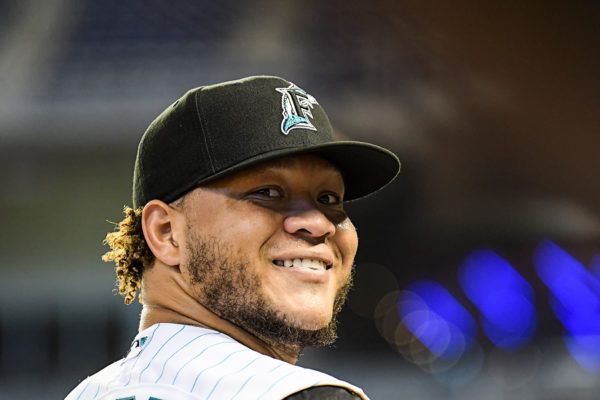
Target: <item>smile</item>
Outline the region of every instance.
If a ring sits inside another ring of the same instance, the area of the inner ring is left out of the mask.
[[[331,265],[326,265],[323,261],[311,259],[301,259],[297,258],[297,259],[278,260],[274,260],[273,263],[278,266],[283,267],[298,267],[307,268],[313,270],[329,270],[331,267]]]

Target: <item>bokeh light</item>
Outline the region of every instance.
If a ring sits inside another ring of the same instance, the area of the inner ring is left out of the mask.
[[[439,359],[432,363],[430,369],[436,381],[445,387],[456,388],[466,385],[476,378],[483,367],[485,359],[484,352],[480,345],[475,342],[472,347],[461,356],[452,366],[452,368],[444,368],[444,359]]]
[[[541,279],[551,292],[550,305],[554,313],[564,326],[566,330],[564,338],[568,350],[578,363],[591,372],[600,373],[600,279],[564,250],[549,240],[544,240],[537,247],[534,254],[534,262],[536,271]],[[597,256],[592,263],[592,270],[597,273]]]
[[[375,326],[382,337],[390,344],[396,344],[397,329],[400,324],[400,320],[396,311],[396,304],[400,292],[397,290],[386,293],[377,304],[374,311]],[[410,339],[407,338],[402,344],[406,345]]]
[[[520,347],[529,342],[535,331],[537,323],[537,314],[533,304],[534,293],[532,288],[526,280],[504,259],[491,250],[478,250],[466,257],[459,270],[459,282],[465,294],[481,312],[481,327],[490,340],[496,345],[507,350],[513,350]]]
[[[411,333],[430,351],[438,357],[451,360],[457,359],[472,346],[477,329],[475,321],[465,308],[444,288],[436,282],[430,281],[418,281],[405,288],[398,297],[398,313],[402,322]]]

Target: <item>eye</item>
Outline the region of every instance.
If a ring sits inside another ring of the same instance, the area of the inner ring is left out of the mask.
[[[334,205],[342,203],[340,197],[334,194],[329,193],[321,196],[318,199],[320,203],[328,205]]]
[[[278,198],[282,197],[282,193],[276,188],[269,187],[265,188],[262,188],[252,193],[254,195],[259,197],[271,199]]]

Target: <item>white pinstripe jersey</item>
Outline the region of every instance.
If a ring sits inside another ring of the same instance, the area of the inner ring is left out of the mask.
[[[164,400],[179,399],[186,400],[211,399],[215,400],[228,399],[280,399],[308,387],[326,385],[345,387],[368,399],[361,389],[323,373],[300,367],[263,355],[241,344],[230,337],[218,331],[187,325],[161,323],[152,326],[137,335],[127,356],[81,382],[66,398],[66,400]]]

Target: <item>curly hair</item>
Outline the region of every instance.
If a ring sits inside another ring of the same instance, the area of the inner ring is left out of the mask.
[[[123,295],[125,304],[130,304],[135,298],[136,292],[141,288],[143,270],[151,265],[155,258],[148,246],[143,235],[141,218],[143,209],[141,207],[135,210],[125,205],[124,210],[125,217],[120,223],[116,224],[114,232],[107,233],[104,243],[109,245],[111,250],[106,253],[102,256],[102,260],[107,262],[114,261],[116,265],[117,283],[119,293]],[[142,302],[141,293],[138,301]]]

